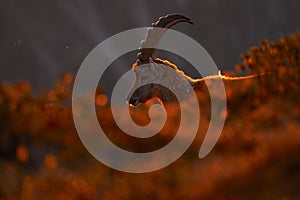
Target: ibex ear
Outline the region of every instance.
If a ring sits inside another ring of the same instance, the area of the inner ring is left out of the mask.
[[[156,64],[150,56],[149,61],[149,65],[151,70],[154,71],[156,70],[156,65],[155,67]]]
[[[164,70],[161,70],[163,69],[159,66],[160,65],[155,62],[155,60],[154,62],[152,58],[149,58],[149,63],[150,67],[154,74],[156,78],[160,80],[163,76],[164,74]]]

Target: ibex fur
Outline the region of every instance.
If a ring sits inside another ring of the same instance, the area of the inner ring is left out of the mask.
[[[164,31],[153,33],[153,29],[149,29],[146,38],[141,42],[141,46],[137,55],[137,61],[133,64],[132,69],[135,75],[135,79],[127,97],[127,101],[131,106],[135,106],[140,103],[144,103],[150,99],[157,98],[164,103],[173,103],[188,96],[191,91],[186,89],[184,84],[189,83],[193,89],[196,89],[203,85],[204,81],[208,79],[237,80],[255,77],[256,75],[241,77],[228,77],[221,74],[209,76],[199,79],[194,79],[184,74],[184,72],[178,69],[176,65],[166,60],[159,59],[154,57],[155,48],[143,48],[146,44],[155,41],[157,44]],[[193,24],[191,20],[183,15],[175,14],[171,14],[160,18],[157,22],[152,24],[153,27],[169,28],[174,25],[180,22],[185,22]],[[150,83],[158,79],[162,79],[170,85],[172,85],[172,89],[178,90],[181,95],[179,99],[166,88],[158,84]],[[143,85],[146,82],[150,84]],[[177,76],[173,75],[177,72]]]

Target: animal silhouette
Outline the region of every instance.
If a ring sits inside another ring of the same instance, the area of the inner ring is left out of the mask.
[[[144,41],[142,41],[137,56],[137,61],[133,64],[132,69],[135,75],[135,79],[127,97],[127,101],[131,106],[135,106],[141,103],[144,103],[150,99],[157,98],[164,103],[173,103],[178,101],[178,95],[177,97],[165,87],[159,84],[154,83],[163,79],[163,82],[168,83],[172,89],[178,91],[177,93],[180,94],[179,99],[183,99],[189,96],[192,91],[187,89],[186,83],[188,82],[192,87],[194,89],[199,89],[203,85],[205,81],[209,80],[213,81],[219,79],[226,81],[241,80],[256,77],[264,74],[253,75],[240,77],[231,77],[225,76],[220,73],[216,75],[207,76],[203,78],[194,79],[186,75],[183,71],[179,70],[177,66],[169,61],[154,57],[156,49],[154,48],[144,48],[150,45],[155,47],[166,30],[176,24],[182,22],[193,24],[193,22],[188,18],[179,14],[170,14],[165,16],[160,17],[158,21],[152,24],[153,28],[149,28]],[[155,29],[155,27],[159,27],[164,29]]]

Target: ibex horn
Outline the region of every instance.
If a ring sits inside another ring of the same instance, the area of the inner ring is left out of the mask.
[[[152,27],[159,27],[164,29],[158,29],[152,28],[148,28],[146,36],[144,40],[142,40],[141,45],[139,49],[139,51],[137,55],[138,60],[137,61],[138,64],[144,64],[149,62],[149,60],[150,56],[152,58],[156,50],[156,48],[145,48],[148,47],[156,47],[163,34],[164,34],[167,29],[178,23],[182,22],[186,22],[192,24],[194,23],[188,18],[182,15],[178,14],[171,14],[161,17],[160,17],[158,21],[152,24]]]

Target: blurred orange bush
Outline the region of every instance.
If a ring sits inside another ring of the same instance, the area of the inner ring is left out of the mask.
[[[87,152],[77,135],[72,118],[72,111],[70,107],[72,85],[74,78],[70,73],[62,75],[60,81],[48,92],[37,97],[33,97],[29,83],[21,82],[14,85],[6,83],[0,84],[0,199],[142,199],[296,199],[300,198],[299,186],[300,174],[300,108],[298,104],[300,100],[300,32],[271,43],[263,40],[259,47],[252,47],[249,53],[242,55],[243,63],[236,66],[240,70],[250,68],[253,74],[270,71],[268,75],[249,80],[225,82],[228,105],[228,109],[221,115],[227,120],[219,142],[206,158],[199,160],[197,154],[210,120],[210,99],[205,87],[197,94],[201,110],[201,119],[197,138],[189,150],[178,160],[168,167],[155,172],[143,174],[127,174],[110,169],[97,161]],[[177,112],[171,112],[170,119],[157,139],[149,141],[137,141],[132,138],[123,136],[113,120],[107,97],[99,90],[96,99],[98,116],[104,116],[106,120],[99,123],[110,131],[109,138],[117,144],[135,151],[144,151],[155,147],[157,148],[171,140],[178,124]],[[142,124],[149,120],[145,114],[148,110],[147,105],[132,114],[137,122]]]

